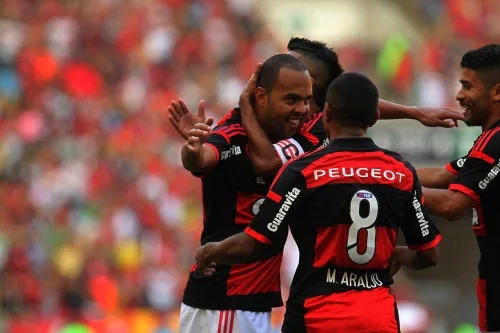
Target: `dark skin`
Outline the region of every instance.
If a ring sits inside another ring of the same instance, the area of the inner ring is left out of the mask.
[[[266,177],[274,176],[283,164],[277,155],[271,142],[257,121],[255,113],[248,96],[252,95],[252,90],[250,86],[250,90],[240,101],[243,123],[249,139],[248,145],[252,164],[257,174]],[[433,127],[449,127],[458,126],[458,120],[464,120],[463,114],[446,108],[409,107],[382,100],[378,100],[382,119],[416,119],[426,126]],[[178,99],[170,104],[168,108],[170,121],[174,127],[183,138],[188,139],[190,130],[197,123],[203,123],[206,119],[204,111],[205,105],[201,100],[198,109],[198,114],[191,113],[182,99]],[[293,51],[288,52],[303,62],[317,84],[327,86],[329,81],[325,74],[327,69],[320,63]],[[318,111],[318,107],[314,103],[310,103],[309,111],[304,120],[308,119],[312,114]]]
[[[263,134],[263,130],[258,125],[249,96],[251,97],[255,82],[249,81],[247,85],[247,91],[244,90],[240,98],[239,104],[242,116],[244,128],[248,134],[248,145],[251,162],[254,169],[258,175],[265,177],[271,177],[275,175],[282,166],[282,162],[276,153],[273,145]],[[446,109],[414,108],[404,106],[396,104],[383,100],[379,100],[379,108],[382,119],[400,119],[404,118],[417,119],[427,126],[436,126],[449,127],[458,126],[457,121],[463,119],[463,114]],[[322,64],[294,51],[290,51],[289,54],[295,57],[305,64],[317,84],[325,86],[328,84],[327,72],[327,68]],[[315,103],[311,103],[309,116],[317,112],[318,108]]]
[[[418,168],[417,172],[420,182],[423,187],[438,189],[447,189],[452,181],[456,175],[449,171],[444,167],[439,168]]]
[[[310,75],[307,71],[299,71],[283,67],[280,71],[274,86],[270,92],[266,92],[262,87],[257,87],[254,91],[255,104],[257,117],[259,121],[259,126],[265,129],[265,135],[277,140],[293,135],[299,126],[300,120],[308,113],[309,101],[312,95],[312,83]],[[181,151],[183,167],[192,172],[203,173],[208,172],[217,162],[217,155],[211,147],[203,144],[209,134],[213,119],[209,118],[205,123],[197,123],[188,133],[188,138]]]
[[[482,126],[483,133],[496,122],[500,120],[500,83],[490,84],[482,77],[480,73],[470,69],[462,68],[460,77],[461,89],[457,92],[456,99],[464,109],[465,122],[470,126]],[[461,192],[445,189],[423,188],[426,206],[431,214],[444,218],[450,221],[456,220],[468,210],[473,207],[473,199]]]
[[[215,262],[225,264],[233,264],[242,263],[257,257],[259,253],[269,245],[262,243],[244,232],[232,236],[220,242],[211,242],[199,248],[196,253],[196,257],[198,270],[209,276],[213,274],[213,266]],[[423,251],[414,251],[410,250],[406,247],[396,247],[391,265],[391,273],[396,274],[402,264],[403,265],[416,270],[423,269],[435,265],[439,255],[438,248],[434,247]],[[329,138],[343,138],[364,137],[368,127],[364,128],[343,125],[335,122],[328,104],[326,104],[324,109],[323,118],[325,125],[325,129],[328,133]]]

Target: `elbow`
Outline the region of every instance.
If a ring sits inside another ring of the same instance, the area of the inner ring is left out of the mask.
[[[192,164],[187,161],[183,158],[182,160],[182,164],[185,170],[192,172],[196,172],[195,171],[192,166]]]
[[[419,265],[418,265],[420,269],[424,269],[436,266],[439,260],[439,251],[437,247],[435,247],[428,250],[420,252],[418,252]]]
[[[440,216],[447,220],[451,222],[458,220],[463,214],[463,211],[462,211],[451,202],[450,202],[443,204],[443,205],[442,209],[439,215]]]
[[[437,264],[439,260],[439,256],[428,256],[430,257],[425,257],[424,261],[423,259],[423,263],[425,267],[425,268],[429,268],[437,265]]]

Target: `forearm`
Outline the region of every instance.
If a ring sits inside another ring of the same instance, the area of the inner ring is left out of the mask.
[[[417,173],[418,177],[422,186],[430,188],[439,189],[447,189],[455,176],[444,168],[418,168]]]
[[[224,264],[237,264],[251,261],[256,254],[253,247],[248,244],[247,237],[243,232],[232,236],[220,242],[206,243],[207,250],[205,260],[208,262],[214,262]]]
[[[378,106],[380,113],[380,119],[417,119],[417,110],[413,107],[406,106],[394,103],[379,99]]]
[[[265,177],[274,177],[282,165],[282,161],[276,153],[274,146],[258,122],[258,121],[253,112],[246,112],[242,111],[244,128],[247,134],[249,154],[252,165],[257,175]]]
[[[191,152],[187,144],[182,147],[181,153],[182,163],[184,168],[189,171],[197,173],[201,173],[209,171],[213,167],[216,162],[215,154],[211,148],[206,146],[207,145],[202,145],[198,153]]]
[[[457,203],[457,201],[454,197],[453,191],[436,189],[422,187],[423,192],[425,200],[424,204],[427,209],[431,214],[436,216],[441,217],[449,221],[454,221],[464,214],[465,208],[460,207]]]
[[[408,249],[408,247],[404,246],[397,246],[395,252],[395,258],[401,265],[405,266],[414,270],[420,270],[425,269],[434,265],[435,263],[430,261],[430,260],[423,256],[417,251]]]

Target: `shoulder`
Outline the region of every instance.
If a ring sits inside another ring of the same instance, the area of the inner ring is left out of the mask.
[[[242,125],[241,120],[235,110],[233,110],[219,121],[210,133],[210,136],[219,136],[223,138],[228,144],[238,138],[246,137],[246,133]]]
[[[496,127],[483,133],[476,141],[474,145],[469,154],[470,155],[475,153],[473,152],[479,153],[483,153],[489,156],[494,157],[500,157],[500,126]]]
[[[309,132],[313,132],[319,129],[323,129],[323,124],[321,120],[322,118],[322,112],[317,112],[311,116],[311,118],[306,121],[301,128],[298,133]]]

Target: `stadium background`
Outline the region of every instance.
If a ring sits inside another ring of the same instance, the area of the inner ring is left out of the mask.
[[[335,47],[346,69],[367,73],[377,84],[383,98],[411,105],[458,107],[453,97],[458,87],[459,57],[467,50],[500,38],[500,3],[496,0],[260,0],[0,0],[0,332],[85,332],[89,324],[102,333],[175,333],[182,292],[200,235],[200,183],[180,167],[180,140],[168,122],[166,106],[173,97],[183,97],[194,111],[200,97],[206,100],[210,115],[219,118],[231,109],[256,63],[284,50],[291,35],[320,39]],[[444,235],[441,264],[424,272],[400,271],[394,289],[400,301],[401,319],[405,333],[466,331],[462,324],[475,323],[477,307],[474,292],[477,252],[469,216],[454,223],[437,221]],[[413,121],[381,122],[370,131],[378,145],[401,152],[417,166],[438,165],[465,153],[480,130],[464,127],[451,130],[426,128]],[[295,267],[294,247],[289,245],[283,271],[285,291]],[[70,324],[76,310],[82,321]],[[278,329],[281,312],[277,310],[274,323]]]

